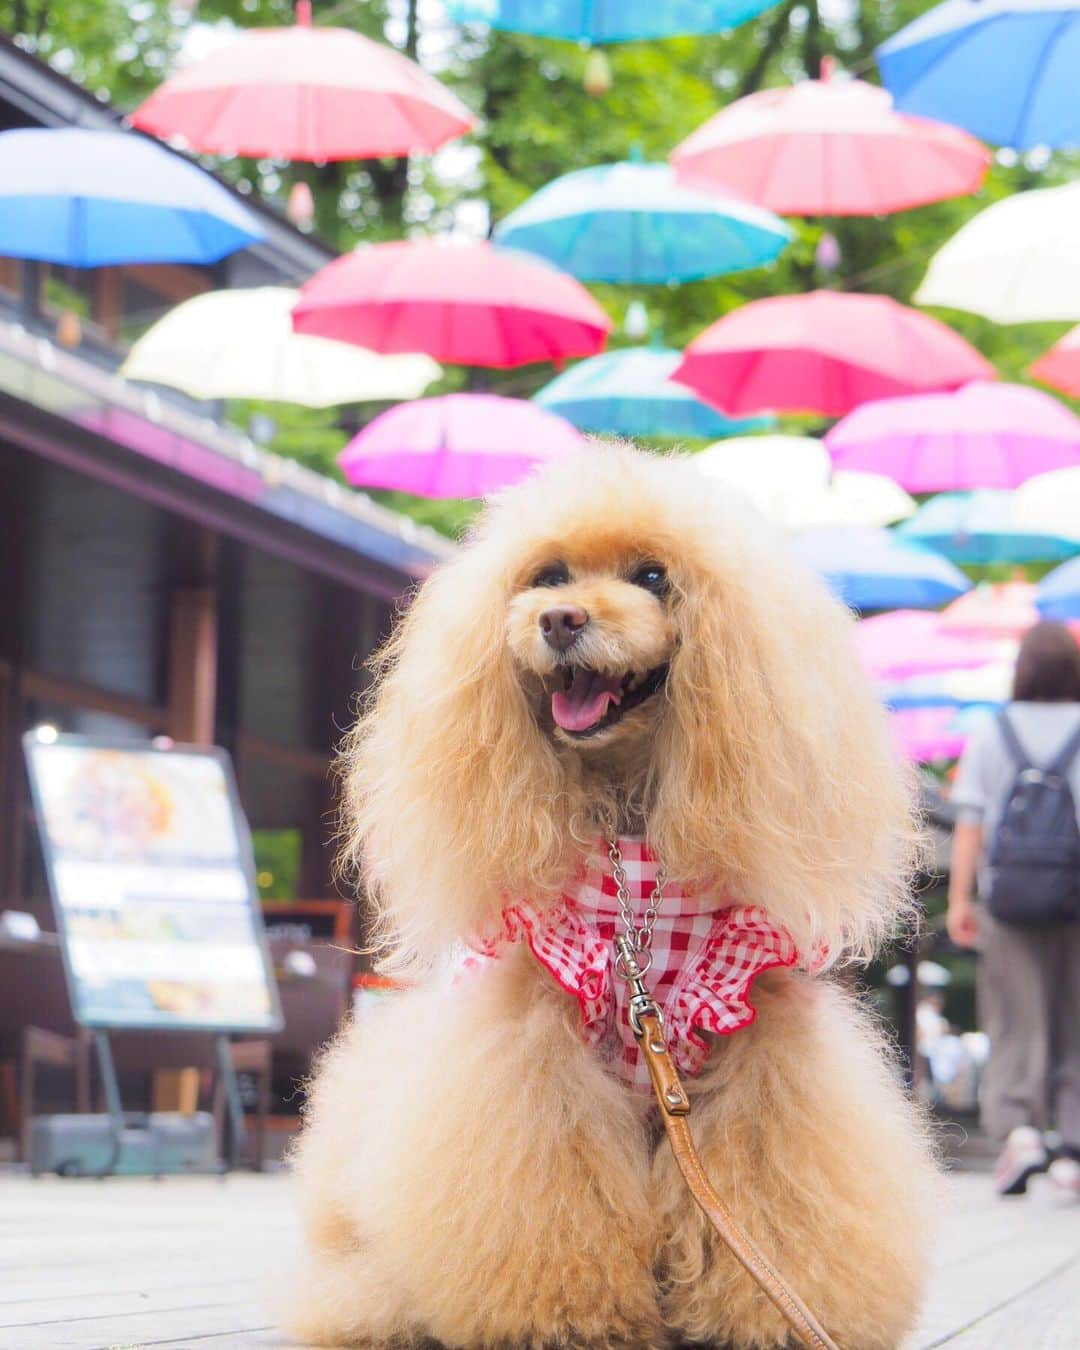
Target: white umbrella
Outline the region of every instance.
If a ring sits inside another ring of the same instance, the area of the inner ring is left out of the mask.
[[[1075,537],[1080,535],[1080,466],[1056,470],[1034,476],[1015,489],[1012,500],[1012,507],[1016,523],[1030,530]]]
[[[918,304],[950,307],[978,314],[1000,323],[1080,319],[1080,181],[1059,187],[1022,192],[993,204],[971,219],[933,256],[927,275],[914,298]]]
[[[856,471],[835,471],[828,485],[814,493],[792,495],[780,523],[794,529],[847,525],[884,526],[909,518],[916,511],[916,502],[904,489],[885,475]]]
[[[262,399],[320,407],[364,401],[399,401],[418,397],[442,373],[439,365],[425,354],[383,355],[335,340],[294,333],[290,314],[300,296],[291,288],[266,287],[209,292],[190,299],[169,312],[136,342],[121,370],[128,378],[177,388],[197,399]]]
[[[915,501],[893,481],[882,475],[852,471],[831,472],[830,459],[821,442],[813,438],[784,435],[726,438],[694,458],[702,470],[744,494],[769,519],[792,530],[840,525],[882,526],[909,517],[915,510]]]

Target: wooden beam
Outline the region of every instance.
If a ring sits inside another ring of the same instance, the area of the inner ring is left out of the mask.
[[[331,753],[282,745],[241,731],[236,739],[240,755],[263,758],[303,775],[325,781],[328,777],[331,765]]]
[[[57,704],[64,707],[89,710],[111,715],[159,731],[168,726],[169,713],[167,709],[136,697],[117,693],[86,682],[39,671],[23,669],[18,674],[19,694],[23,697]]]
[[[170,631],[169,696],[169,733],[176,741],[210,746],[215,740],[217,666],[217,608],[215,591],[210,587],[184,587],[173,592]]]

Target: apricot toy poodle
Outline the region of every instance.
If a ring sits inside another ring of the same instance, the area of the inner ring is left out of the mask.
[[[936,1176],[924,1129],[874,1019],[828,970],[865,957],[910,909],[909,878],[917,843],[906,778],[896,762],[884,714],[854,656],[851,617],[746,502],[705,477],[693,462],[596,442],[493,501],[468,544],[424,584],[375,664],[375,684],[345,750],[344,824],[391,966],[408,986],[345,1029],[319,1062],[295,1159],[310,1259],[293,1298],[289,1329],[309,1344],[481,1348],[718,1346],[755,1350],[787,1344],[781,1317],[709,1229],[675,1169],[628,1025],[625,988],[612,972],[612,939],[628,922],[652,954],[649,982],[692,1099],[691,1126],[708,1174],[730,1208],[843,1350],[895,1350],[917,1314]]]

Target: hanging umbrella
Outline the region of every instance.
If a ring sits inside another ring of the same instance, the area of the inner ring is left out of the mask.
[[[774,418],[729,419],[668,377],[683,359],[679,350],[640,347],[604,353],[573,365],[534,395],[534,403],[559,414],[583,431],[637,438],[713,438],[735,435],[772,425]]]
[[[459,100],[418,65],[393,48],[343,28],[312,28],[310,0],[299,0],[295,26],[247,30],[235,42],[190,65],[159,87],[131,116],[135,126],[162,137],[181,137],[198,152],[310,161],[355,159],[431,152],[475,126],[475,119]]]
[[[940,616],[942,632],[974,638],[1017,639],[1039,619],[1035,605],[1035,586],[1023,580],[1003,583],[982,583],[946,608]]]
[[[933,549],[959,564],[1026,563],[1057,562],[1080,553],[1080,516],[1075,517],[1072,529],[1062,532],[1027,528],[1017,520],[1013,492],[999,489],[982,489],[969,493],[942,493],[932,498],[897,529],[898,536]]]
[[[789,88],[760,90],[723,108],[678,146],[670,157],[680,181],[691,187],[728,191],[780,214],[842,216],[883,214],[977,191],[990,164],[990,154],[981,144],[957,128],[895,113],[888,93],[861,80],[832,78],[832,62],[825,62],[821,80],[804,80]]]
[[[0,256],[25,258],[82,268],[145,262],[209,264],[266,237],[255,216],[209,174],[186,159],[142,137],[119,131],[29,128],[0,132]]]
[[[773,260],[790,241],[790,230],[778,217],[735,199],[721,200],[677,185],[669,165],[623,162],[574,171],[550,182],[502,221],[493,234],[497,243],[535,253],[583,281],[640,284],[686,281],[753,268]]]
[[[1080,465],[1080,420],[1055,398],[1028,386],[978,381],[956,391],[877,401],[858,408],[829,431],[824,440],[835,467],[885,473],[914,494],[985,487],[1011,488],[1034,475],[1067,466]]]
[[[727,484],[749,498],[762,514],[771,519],[782,513],[792,497],[815,494],[827,486],[830,470],[828,455],[820,441],[814,438],[783,434],[728,438],[694,456],[693,464],[704,473]]]
[[[448,7],[452,19],[459,23],[481,22],[502,30],[599,44],[723,32],[759,15],[777,0],[449,0]]]
[[[1058,148],[1080,144],[1080,108],[1076,96],[1077,71],[1080,67],[1080,4],[1075,0],[948,0],[922,15],[879,47],[876,54],[883,81],[903,110],[951,122],[992,143],[1026,149],[1043,144]]]
[[[975,668],[955,670],[917,676],[907,680],[879,686],[879,695],[890,708],[900,710],[937,707],[956,709],[999,706],[1009,699],[1014,675],[1014,660],[1006,659]]]
[[[881,295],[821,291],[755,300],[724,316],[692,341],[674,378],[729,414],[753,413],[764,408],[839,416],[866,401],[926,389],[951,388],[975,379],[992,379],[995,371],[965,340],[944,325]]]
[[[1028,368],[1028,374],[1071,398],[1080,398],[1080,325],[1068,333]]]
[[[914,297],[918,304],[948,307],[975,313],[999,323],[1080,319],[1080,268],[1076,244],[1080,233],[1080,181],[1057,187],[1021,192],[992,204],[966,223],[933,257],[926,276]]]
[[[432,239],[369,245],[335,260],[302,286],[300,302],[292,313],[296,331],[347,341],[382,352],[424,352],[443,362],[499,368],[592,355],[600,350],[612,325],[599,305],[577,281],[549,265],[517,251],[496,248],[487,243],[457,244]]]
[[[958,758],[962,753],[968,735],[962,727],[957,725],[957,711],[951,707],[929,707],[895,710],[890,713],[890,726],[896,746],[905,759],[915,763],[927,763]]]
[[[1014,643],[953,633],[943,630],[941,614],[922,610],[900,609],[861,620],[855,627],[855,644],[861,660],[868,673],[877,681],[899,682],[916,676],[981,666],[1010,658],[1015,648]]]
[[[266,287],[211,292],[191,298],[167,313],[134,344],[120,372],[128,378],[177,388],[197,399],[260,399],[321,407],[372,400],[391,401],[418,397],[442,372],[429,356],[413,354],[384,356],[335,341],[294,333],[290,316],[299,294],[291,288]]]
[[[804,529],[848,525],[883,526],[907,519],[916,511],[916,503],[901,487],[883,475],[859,472],[839,471],[830,476],[828,483],[813,492],[802,494],[788,494],[782,515],[775,518],[789,529]]]
[[[482,394],[456,394],[402,404],[378,416],[355,436],[338,458],[348,481],[357,486],[395,489],[430,498],[478,498],[517,482],[539,463],[578,451],[586,445],[583,437],[567,421],[529,402]]]
[[[1014,516],[1018,524],[1031,530],[1058,533],[1070,536],[1080,531],[1080,466],[1034,475],[1016,489],[1013,499]]]
[[[1035,592],[1035,605],[1040,618],[1069,622],[1074,631],[1080,633],[1080,559],[1073,560],[1047,574],[1037,586]]]
[[[804,531],[793,538],[794,547],[803,560],[822,575],[838,599],[854,609],[862,611],[899,608],[933,608],[965,592],[971,585],[961,572],[939,555],[901,542],[885,529],[852,526]]]
[[[782,435],[731,438],[694,456],[694,465],[748,497],[765,517],[787,529],[809,529],[843,525],[883,526],[908,517],[915,509],[915,502],[898,486],[880,475],[853,473],[831,474],[828,458],[820,442],[813,438]]]

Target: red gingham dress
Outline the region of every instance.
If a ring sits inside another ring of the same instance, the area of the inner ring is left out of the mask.
[[[726,1035],[750,1024],[757,1015],[747,998],[754,979],[769,968],[796,966],[801,960],[792,938],[756,906],[740,906],[698,896],[666,881],[652,934],[653,963],[644,981],[663,1012],[669,1046],[680,1070],[694,1077],[703,1070],[711,1046],[701,1033]],[[466,966],[481,966],[501,955],[510,944],[525,941],[538,962],[580,1006],[582,1039],[597,1051],[608,1068],[635,1089],[651,1095],[650,1079],[628,1021],[628,985],[612,973],[614,935],[622,931],[616,887],[606,846],[601,840],[587,862],[579,885],[555,904],[541,908],[517,901],[502,911],[503,930],[490,939],[472,943]],[[635,911],[640,921],[654,887],[658,865],[639,837],[622,837],[618,842]]]

